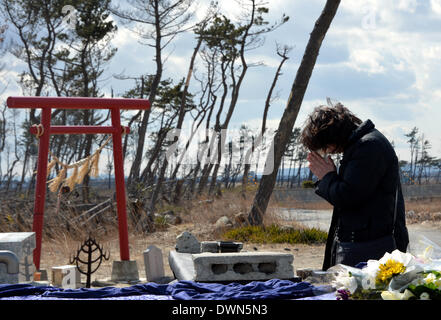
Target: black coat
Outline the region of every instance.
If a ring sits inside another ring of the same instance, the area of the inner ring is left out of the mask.
[[[378,239],[387,236],[392,232],[396,190],[398,187],[397,213],[394,233],[397,247],[400,251],[406,252],[409,241],[405,220],[405,210],[399,175],[398,159],[392,146],[385,136],[377,130],[371,120],[366,120],[352,134],[343,155],[338,172],[331,172],[327,174],[317,183],[315,192],[334,206],[331,224],[326,245],[323,270],[335,265],[335,253],[334,246],[337,235],[340,241],[351,241],[360,242]]]

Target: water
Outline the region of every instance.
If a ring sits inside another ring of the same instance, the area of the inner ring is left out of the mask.
[[[296,221],[310,228],[314,227],[327,232],[331,223],[332,211],[330,210],[310,210],[304,209],[282,208],[278,211],[278,216],[285,221]],[[435,247],[435,251],[441,256],[441,229],[432,225],[429,223],[424,223],[422,224],[413,224],[407,225],[410,240],[409,249],[411,253],[419,253],[426,248],[429,243]]]
[[[279,218],[286,221],[296,221],[310,228],[317,228],[324,231],[328,231],[331,222],[332,210],[314,210],[302,209],[282,208],[278,213]]]

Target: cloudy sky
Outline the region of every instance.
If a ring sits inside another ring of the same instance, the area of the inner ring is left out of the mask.
[[[295,126],[301,126],[306,116],[315,106],[326,103],[326,97],[342,102],[363,120],[371,119],[379,130],[395,143],[397,153],[400,159],[408,160],[410,155],[404,134],[416,126],[432,144],[431,155],[441,158],[441,0],[359,0],[355,1],[343,0],[324,41]],[[268,20],[275,21],[284,13],[291,18],[288,22],[272,33],[266,36],[264,45],[248,53],[248,62],[263,62],[262,66],[251,68],[246,76],[237,107],[232,118],[232,127],[245,123],[254,128],[260,128],[265,99],[280,59],[276,54],[276,43],[293,47],[276,88],[278,99],[272,103],[267,124],[276,129],[282,114],[310,33],[325,4],[325,0],[268,0],[269,13]],[[107,69],[102,84],[104,93],[109,96],[111,86],[116,94],[120,94],[134,85],[133,81],[113,79],[111,75],[122,73],[133,76],[154,72],[152,48],[139,43],[137,35],[132,31],[133,27],[123,25],[116,19],[119,29],[112,43],[119,50]],[[167,49],[168,58],[165,63],[165,76],[178,80],[186,75],[190,57],[195,44],[194,36],[188,34],[176,39]],[[10,95],[21,95],[16,76],[25,66],[8,54],[4,59],[7,63],[1,79],[2,83],[10,82],[1,99]],[[234,18],[238,11],[234,0],[224,0],[219,2],[228,17]],[[198,14],[200,17],[209,1],[199,0]]]

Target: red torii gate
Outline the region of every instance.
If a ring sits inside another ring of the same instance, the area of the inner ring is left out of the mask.
[[[115,177],[116,195],[119,231],[120,257],[122,261],[130,260],[129,252],[125,187],[122,148],[122,133],[129,133],[129,127],[121,127],[120,114],[120,109],[143,110],[151,108],[149,100],[143,99],[101,98],[75,97],[8,97],[7,104],[8,108],[24,108],[41,109],[41,125],[31,127],[30,131],[39,138],[39,145],[33,221],[33,230],[36,234],[36,247],[33,253],[33,258],[36,269],[40,269],[41,246],[45,200],[46,194],[47,170],[50,134],[112,134]],[[51,109],[110,109],[112,126],[51,126]]]

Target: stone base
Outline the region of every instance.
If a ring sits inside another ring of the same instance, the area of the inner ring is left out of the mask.
[[[37,271],[40,272],[40,281],[49,281],[48,276],[47,270],[46,269],[42,269]]]
[[[293,254],[274,252],[265,252],[211,253],[191,254],[179,253],[175,251],[170,251],[169,260],[169,264],[178,280],[189,280],[207,282],[236,281],[250,281],[276,279],[294,279],[293,258]]]
[[[0,233],[0,250],[10,251],[17,256],[19,264],[19,272],[15,274],[8,274],[6,264],[0,262],[0,283],[15,284],[28,282],[33,280],[33,276],[35,269],[33,262],[33,258],[32,254],[36,244],[35,239],[35,232],[11,232],[9,233]]]
[[[81,274],[75,265],[63,265],[65,266],[52,267],[52,285],[58,287],[67,288],[72,289],[81,288]]]
[[[139,282],[139,275],[138,271],[137,262],[135,261],[128,260],[126,261],[113,261],[111,280],[111,281],[118,282]]]

